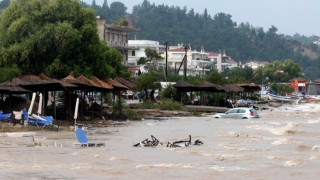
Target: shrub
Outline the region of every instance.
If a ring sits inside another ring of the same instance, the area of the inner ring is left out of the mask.
[[[163,99],[159,107],[161,111],[162,110],[175,110],[186,111],[186,108],[179,103],[171,100],[172,99]]]
[[[154,109],[158,106],[154,104],[152,100],[148,99],[146,100],[138,106],[138,108],[143,109]]]

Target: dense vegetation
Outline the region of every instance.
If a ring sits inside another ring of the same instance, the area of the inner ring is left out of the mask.
[[[132,13],[128,15],[126,6],[120,2],[113,2],[109,5],[107,0],[105,0],[102,6],[97,5],[95,0],[90,4],[82,4],[83,7],[91,7],[96,11],[96,15],[99,15],[106,19],[107,23],[115,23],[120,19],[125,18],[136,27],[141,30],[137,33],[131,33],[131,39],[135,36],[139,39],[147,39],[160,41],[161,45],[167,42],[171,45],[176,45],[177,43],[190,44],[192,48],[199,50],[203,45],[206,51],[220,52],[218,50],[223,50],[235,60],[238,62],[259,61],[273,62],[277,60],[283,62],[287,59],[291,59],[295,62],[299,63],[304,76],[310,79],[320,78],[320,66],[319,47],[310,43],[314,40],[320,38],[316,36],[308,37],[297,34],[293,36],[283,35],[277,33],[277,28],[273,26],[265,31],[263,28],[253,26],[248,23],[242,23],[238,24],[232,20],[232,15],[221,13],[211,16],[205,8],[203,14],[195,13],[193,9],[182,8],[172,6],[151,4],[148,0],[144,0],[141,4],[134,6]],[[3,0],[0,5],[4,2],[9,0]]]
[[[54,77],[59,78],[66,77],[72,70],[77,74],[82,74],[87,76],[94,75],[101,78],[105,78],[120,75],[123,71],[123,66],[121,65],[122,55],[117,51],[108,47],[105,43],[99,40],[97,32],[97,28],[95,12],[91,9],[86,9],[82,8],[78,0],[17,0],[11,2],[9,7],[2,11],[0,23],[0,39],[1,45],[0,67],[1,81],[9,79],[13,76],[21,74],[37,74],[44,72]],[[4,72],[12,72],[9,74]]]
[[[280,35],[282,36],[286,38],[286,39],[290,39],[295,40],[302,43],[313,43],[313,41],[319,41],[320,39],[320,37],[319,36],[315,36],[315,35],[309,37],[304,35],[301,35],[298,33],[294,34],[293,36],[287,35]]]

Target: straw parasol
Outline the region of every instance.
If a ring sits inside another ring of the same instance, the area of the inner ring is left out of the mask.
[[[177,88],[178,90],[184,92],[189,92],[194,91],[198,88],[196,86],[191,84],[186,81],[179,81],[179,82],[173,85],[173,87]]]
[[[108,83],[101,80],[95,76],[93,76],[91,77],[93,82],[95,82],[95,83],[100,85],[102,87],[107,90],[111,90],[115,88],[114,87]]]
[[[261,87],[253,84],[236,84],[239,86],[243,88],[244,90],[244,92],[254,92],[261,91]]]
[[[244,92],[244,88],[241,87],[237,85],[233,84],[225,84],[227,85],[223,85],[223,88],[230,92]]]
[[[110,78],[104,81],[107,82],[107,83],[112,85],[114,88],[114,89],[118,89],[119,91],[119,89],[123,90],[127,89],[125,90],[130,89],[128,87]]]
[[[122,77],[118,77],[114,79],[116,81],[124,85],[130,89],[131,89],[135,88],[138,84],[135,83]]]
[[[30,93],[30,91],[23,88],[16,84],[11,81],[6,81],[8,82],[1,83],[0,86],[0,93],[5,94],[21,94]]]
[[[49,91],[62,90],[64,89],[60,83],[55,81],[52,81],[44,80],[37,76],[33,75],[25,75],[18,77],[21,81],[22,82],[19,82],[19,85],[26,89],[33,91],[41,91],[45,89],[45,90]]]
[[[92,89],[96,90],[100,90],[104,88],[98,84],[87,78],[82,75],[77,78],[76,79],[82,83],[87,85],[88,86]]]
[[[46,80],[46,81],[58,83],[64,88],[76,88],[77,86],[73,84],[68,83],[54,78],[52,78],[48,76],[43,73],[41,73],[38,77],[42,80]]]
[[[227,92],[227,90],[225,90],[222,86],[212,83],[205,81],[202,82],[202,83],[196,86],[197,88],[198,86],[199,90],[209,91],[214,92]]]

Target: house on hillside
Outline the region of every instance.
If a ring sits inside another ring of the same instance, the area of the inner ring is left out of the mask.
[[[252,61],[245,63],[244,67],[245,66],[250,67],[254,70],[258,68],[259,67],[263,67],[267,64],[269,63],[267,62],[263,62],[255,61]]]
[[[127,66],[128,64],[128,51],[131,50],[137,50],[137,48],[129,46],[128,43],[129,32],[138,32],[139,30],[133,27],[128,26],[124,21],[123,25],[111,24],[106,24],[106,21],[98,16],[97,18],[98,34],[100,39],[105,41],[110,47],[114,48],[120,52],[123,56],[123,65]]]

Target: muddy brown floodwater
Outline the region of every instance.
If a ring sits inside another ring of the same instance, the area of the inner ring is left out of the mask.
[[[303,104],[301,105],[288,105],[257,112],[261,115],[261,119],[214,119],[210,116],[200,117],[184,117],[166,118],[154,120],[130,121],[114,127],[100,128],[92,135],[86,135],[90,142],[106,142],[106,147],[92,148],[85,148],[73,147],[76,137],[73,131],[52,132],[48,131],[37,131],[35,137],[0,137],[0,179],[320,179],[320,104]],[[192,141],[199,139],[205,143],[203,145],[177,148],[167,148],[166,143],[178,140],[188,139],[189,134],[193,137]],[[133,147],[133,145],[147,138],[151,139],[149,135],[153,135],[165,145],[156,147]]]

